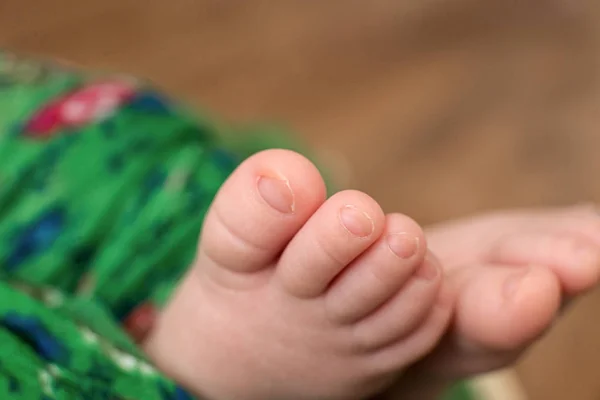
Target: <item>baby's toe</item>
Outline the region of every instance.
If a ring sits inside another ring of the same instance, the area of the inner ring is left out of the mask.
[[[383,231],[385,217],[379,205],[371,198],[362,192],[354,191],[344,191],[333,196],[320,207],[290,242],[279,259],[277,270],[277,275],[285,290],[297,297],[314,297],[322,294],[332,282],[354,259],[358,257],[378,239]]]
[[[364,253],[345,269],[329,288],[325,298],[328,315],[334,321],[340,323],[353,323],[365,317],[393,297],[407,281],[422,265],[427,251],[424,235],[419,225],[411,219],[403,215],[397,214],[391,214],[386,217],[386,226],[384,234]],[[428,273],[432,269],[422,268],[421,273]]]
[[[558,277],[563,288],[568,295],[575,295],[594,287],[600,279],[600,247],[584,237],[550,230],[552,231],[528,233],[517,233],[504,237],[491,249],[489,261],[501,265],[531,266],[532,265],[549,267]]]
[[[405,339],[418,331],[419,326],[426,320],[435,308],[439,297],[442,280],[441,268],[438,261],[429,253],[411,278],[397,291],[393,297],[374,312],[350,327],[360,347],[369,350],[377,349]]]
[[[240,165],[223,185],[216,197],[206,217],[201,238],[197,265],[208,272],[218,276],[226,271],[247,273],[257,271],[272,264],[289,242],[325,199],[325,188],[324,183],[318,171],[307,159],[296,153],[284,150],[269,150],[257,154]]]
[[[544,267],[532,267],[520,269],[494,265],[495,266],[470,268],[457,272],[457,276],[451,277],[457,285],[458,291],[455,319],[456,336],[461,338],[459,344],[467,351],[472,348],[487,348],[489,352],[518,350],[540,336],[552,323],[560,307],[561,295],[560,285],[554,273]]]

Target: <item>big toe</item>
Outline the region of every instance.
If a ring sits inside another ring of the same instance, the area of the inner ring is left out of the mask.
[[[502,351],[517,350],[540,336],[551,325],[560,306],[561,294],[560,284],[554,273],[543,267],[531,267],[520,269],[512,267],[486,266],[462,270],[450,278],[457,284],[459,294],[456,306],[456,327],[460,345],[466,346],[465,350],[472,348],[486,348],[492,351]]]
[[[305,158],[297,153],[285,150],[269,150],[257,154],[243,162],[224,184],[217,195],[206,217],[201,237],[198,259],[199,268],[208,268],[208,272],[218,274],[224,271],[246,273],[258,271],[276,259],[289,241],[325,200],[326,192],[324,182],[315,166]]]

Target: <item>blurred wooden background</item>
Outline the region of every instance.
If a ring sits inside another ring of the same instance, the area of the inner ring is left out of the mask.
[[[89,67],[114,69],[148,77],[172,92],[231,121],[274,121],[283,123],[303,135],[313,147],[326,154],[341,154],[348,162],[352,179],[348,184],[372,194],[388,210],[404,211],[425,224],[492,208],[563,204],[600,199],[600,3],[589,0],[482,1],[478,0],[337,0],[317,1],[293,0],[173,0],[169,2],[130,0],[0,0],[0,46],[73,60]],[[600,305],[600,293],[592,293],[576,305],[561,322],[519,365],[518,371],[532,400],[597,400],[600,396]]]

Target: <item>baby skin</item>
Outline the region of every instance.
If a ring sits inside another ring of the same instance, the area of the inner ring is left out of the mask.
[[[222,187],[206,218],[196,260],[143,346],[153,360],[166,373],[198,395],[211,399],[333,400],[367,398],[391,386],[380,398],[428,398],[428,386],[506,365],[550,325],[564,300],[593,287],[599,278],[600,222],[591,210],[498,214],[432,228],[426,235],[416,222],[401,214],[385,214],[374,200],[360,191],[343,191],[326,200],[324,183],[315,167],[298,153],[272,149],[247,159]]]
[[[595,206],[577,206],[568,208],[508,211],[497,212],[443,224],[427,230],[429,248],[436,253],[444,265],[445,283],[455,295],[455,309],[451,328],[436,349],[404,373],[388,391],[375,398],[382,400],[436,399],[448,382],[510,365],[534,342],[547,332],[559,314],[572,299],[597,286],[600,276],[600,217]]]

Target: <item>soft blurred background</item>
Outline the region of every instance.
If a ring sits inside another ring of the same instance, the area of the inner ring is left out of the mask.
[[[344,184],[369,192],[389,210],[406,212],[425,224],[493,208],[556,205],[600,199],[600,2],[592,0],[314,0],[182,0],[160,1],[124,0],[0,0],[0,47],[67,59],[88,67],[122,71],[144,76],[180,97],[229,121],[275,121],[291,128],[328,159]],[[592,293],[574,305],[552,333],[541,341],[515,369],[531,400],[600,399],[600,293]]]

